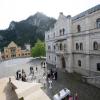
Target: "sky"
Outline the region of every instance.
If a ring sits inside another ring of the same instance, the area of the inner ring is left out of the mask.
[[[0,0],[0,30],[3,29],[9,28],[8,27],[11,21],[20,21],[25,19],[31,15],[33,15],[37,12],[41,12],[47,15],[48,16],[53,17],[57,19],[59,15],[59,12],[63,12],[63,14],[67,16],[68,15],[74,16],[94,6],[99,4],[100,2],[100,0]]]

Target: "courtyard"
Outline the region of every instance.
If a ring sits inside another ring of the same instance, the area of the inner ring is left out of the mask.
[[[79,100],[100,100],[100,89],[92,85],[85,83],[82,82],[81,75],[76,73],[69,74],[69,73],[61,69],[57,69],[58,74],[58,78],[55,82],[55,80],[53,80],[52,89],[49,89],[49,84],[47,81],[47,86],[44,90],[46,93],[51,99],[52,100],[52,97],[61,90],[65,88],[68,88],[71,92],[73,96],[77,91]]]

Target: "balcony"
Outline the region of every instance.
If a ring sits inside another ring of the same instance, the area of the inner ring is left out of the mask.
[[[67,53],[67,50],[57,50],[56,53],[58,55],[63,55]]]
[[[55,39],[55,41],[62,41],[67,39],[67,34],[63,34],[65,35],[56,36]]]

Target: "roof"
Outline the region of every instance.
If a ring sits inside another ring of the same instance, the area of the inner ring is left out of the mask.
[[[9,48],[12,47],[17,47],[17,45],[13,40],[8,46]]]
[[[97,5],[81,13],[73,17],[73,20],[76,20],[87,15],[88,14],[90,14],[99,10],[100,10],[100,4],[98,5]]]

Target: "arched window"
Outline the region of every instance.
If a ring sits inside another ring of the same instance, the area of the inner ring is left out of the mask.
[[[77,31],[80,32],[81,30],[81,29],[80,25],[77,25]]]
[[[63,27],[62,32],[63,30],[63,36],[65,33],[65,29]]]
[[[80,43],[80,50],[83,50],[83,43]]]
[[[77,42],[76,45],[76,50],[79,50],[79,46]]]
[[[51,46],[49,44],[48,46],[48,50],[51,50]]]
[[[81,67],[81,60],[78,60],[78,66]]]
[[[100,28],[100,19],[99,17],[96,21],[97,28]]]
[[[61,37],[62,33],[62,30],[61,29],[59,31]]]
[[[98,50],[98,44],[95,40],[93,44],[93,49],[96,50]]]

